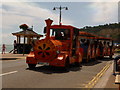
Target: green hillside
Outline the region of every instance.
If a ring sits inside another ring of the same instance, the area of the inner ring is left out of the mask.
[[[115,41],[116,42],[120,43],[120,21],[119,23],[115,23],[102,25],[96,26],[90,27],[92,26],[87,26],[81,29],[81,31],[89,32],[100,36],[109,37],[113,38]]]

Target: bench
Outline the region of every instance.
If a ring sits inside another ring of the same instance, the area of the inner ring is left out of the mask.
[[[119,90],[120,90],[120,75],[119,73],[117,76],[116,74],[115,83],[116,84],[118,84],[119,86]]]

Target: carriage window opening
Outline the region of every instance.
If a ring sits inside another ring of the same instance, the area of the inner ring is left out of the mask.
[[[107,46],[110,46],[110,42],[107,42]]]
[[[70,38],[70,30],[68,29],[50,29],[50,37],[55,37],[56,40],[69,40]]]
[[[85,39],[81,39],[80,42],[82,44],[86,43],[85,42]]]
[[[80,46],[82,47],[86,46],[85,45],[86,40],[85,39],[81,39],[80,42]]]
[[[104,47],[106,45],[106,41],[104,41],[103,43]]]
[[[90,40],[88,39],[81,39],[80,42],[81,45],[84,45],[89,46],[90,42]]]
[[[110,41],[109,44],[109,46],[112,46],[112,41]]]

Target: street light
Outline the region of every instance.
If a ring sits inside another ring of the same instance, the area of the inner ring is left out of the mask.
[[[61,7],[54,7],[53,10],[59,9],[60,11],[59,24],[60,26],[61,24],[61,10],[63,9],[68,10],[68,7],[63,7],[59,6]]]

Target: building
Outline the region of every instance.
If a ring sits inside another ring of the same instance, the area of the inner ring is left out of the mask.
[[[19,54],[27,54],[31,51],[32,47],[31,43],[32,44],[31,42],[34,40],[39,40],[41,36],[42,37],[44,36],[39,34],[38,34],[34,31],[32,30],[34,29],[29,28],[31,29],[27,28],[29,29],[21,31],[20,32],[12,33],[13,35],[17,37],[16,44],[16,48],[15,46],[14,52],[16,49],[16,53]],[[15,44],[14,43],[14,45],[15,45]]]

